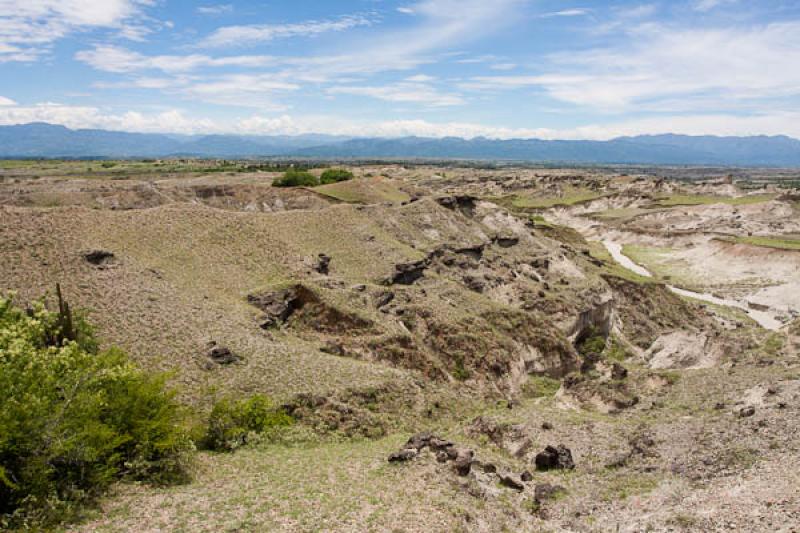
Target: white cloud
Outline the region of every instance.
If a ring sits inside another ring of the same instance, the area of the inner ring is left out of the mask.
[[[348,15],[335,20],[319,21],[309,21],[291,24],[277,24],[228,26],[217,29],[199,44],[204,47],[224,47],[252,45],[277,39],[296,37],[309,37],[331,32],[339,32],[362,26],[369,26],[373,22],[370,18],[360,15]]]
[[[695,0],[693,8],[696,10],[702,12],[707,12],[712,10],[722,5],[727,4],[731,4],[736,2],[739,0]]]
[[[392,102],[415,103],[435,107],[442,107],[460,105],[465,103],[464,99],[458,94],[440,92],[428,84],[417,81],[405,81],[389,85],[381,86],[339,86],[331,88],[325,91],[329,94],[344,94],[370,97]]]
[[[508,62],[509,63],[498,63],[490,65],[490,69],[498,71],[506,71],[515,69],[517,66],[517,64]]]
[[[159,70],[170,73],[187,72],[203,67],[263,67],[276,64],[277,60],[273,56],[254,55],[219,57],[215,58],[202,54],[146,56],[120,47],[109,45],[97,45],[94,49],[79,51],[75,57],[97,69],[109,72],[122,73],[149,70]]]
[[[0,61],[33,61],[48,51],[49,45],[71,33],[94,28],[116,28],[120,36],[139,39],[150,30],[136,22],[142,15],[142,7],[152,4],[154,0],[104,0],[100,2],[89,0],[0,0]]]
[[[230,13],[234,11],[234,6],[231,4],[220,4],[216,5],[210,5],[197,7],[196,11],[200,14],[207,15],[219,15],[227,13]]]
[[[417,136],[438,138],[451,136],[467,138],[482,137],[497,139],[581,139],[604,140],[627,135],[667,133],[678,133],[694,135],[789,135],[800,139],[800,111],[740,116],[722,114],[666,115],[652,118],[590,124],[567,129],[539,128],[512,128],[465,122],[431,122],[419,119],[375,121],[355,120],[339,116],[294,116],[286,114],[275,116],[256,115],[222,122],[192,115],[178,109],[149,113],[138,111],[115,111],[87,106],[71,106],[53,103],[43,103],[30,106],[8,105],[0,107],[0,124],[4,125],[34,122],[45,122],[64,125],[71,128],[98,128],[122,131],[174,133],[230,133],[234,134],[295,135],[307,133],[324,133],[336,135],[390,137]]]
[[[8,98],[1,96],[0,97],[0,106],[11,106],[16,105],[16,102]]]
[[[71,106],[54,103],[44,103],[31,106],[0,107],[0,124],[4,125],[37,122],[44,122],[63,125],[74,129],[87,128],[98,128],[122,131],[145,132],[198,133],[214,130],[217,126],[209,119],[187,117],[185,113],[179,110],[170,110],[152,114],[146,114],[135,111],[128,111],[117,114],[105,112],[99,108],[86,106]]]
[[[565,52],[550,57],[549,72],[536,76],[488,76],[474,78],[461,86],[477,90],[539,87],[555,99],[572,104],[592,107],[602,111],[623,111],[634,107],[638,110],[664,110],[664,103],[681,99],[687,109],[696,98],[698,108],[706,109],[711,95],[720,105],[734,101],[741,106],[754,102],[800,95],[800,36],[800,22],[787,22],[750,28],[700,29],[683,30],[652,25],[633,30],[623,48],[590,50],[586,52]]]
[[[567,17],[571,17],[584,16],[590,14],[590,10],[585,8],[574,8],[568,9],[547,13],[540,15],[540,18]]]
[[[800,139],[800,112],[757,115],[746,117],[727,115],[664,116],[658,118],[584,125],[567,129],[543,128],[511,128],[464,122],[441,122],[437,123],[421,120],[355,121],[340,117],[317,116],[311,117],[295,117],[288,115],[273,117],[254,116],[238,121],[234,126],[234,132],[265,135],[280,134],[295,135],[307,133],[324,133],[338,135],[359,136],[394,137],[414,136],[439,138],[448,137],[507,139],[571,139],[606,140],[621,136],[645,134],[674,133],[693,135],[790,135]]]
[[[434,81],[437,79],[431,76],[422,74],[417,74],[419,75],[414,75],[406,78],[405,81],[411,82],[415,82],[424,83]]]
[[[415,14],[415,12],[413,8],[405,7],[398,7],[396,10],[401,13],[411,15]]]

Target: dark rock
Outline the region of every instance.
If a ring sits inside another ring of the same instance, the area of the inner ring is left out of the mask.
[[[542,429],[545,430],[552,430],[554,426],[549,422],[543,422],[541,426]]]
[[[406,449],[412,448],[419,451],[428,446],[433,436],[430,432],[421,432],[410,437],[405,446]]]
[[[477,198],[467,195],[456,195],[452,196],[449,196],[437,198],[436,201],[440,205],[448,209],[460,212],[465,216],[470,217],[474,216],[474,211],[476,204]]]
[[[216,342],[212,341],[209,345],[209,350],[208,355],[211,360],[216,363],[223,366],[238,362],[241,358],[227,347],[216,345]]]
[[[486,289],[486,284],[484,280],[477,276],[473,275],[466,275],[463,279],[464,283],[466,287],[475,292],[481,293]]]
[[[473,260],[478,261],[482,258],[486,244],[481,244],[479,245],[456,249],[453,251],[458,254],[464,255]]]
[[[308,301],[312,301],[317,299],[309,290],[304,287],[299,285],[268,293],[249,295],[247,301],[265,313],[261,325],[263,329],[274,327],[286,321],[294,312],[303,307]]]
[[[444,463],[451,459],[446,451],[440,451],[436,453],[436,458],[437,462],[442,463]]]
[[[380,294],[375,297],[375,307],[379,309],[386,306],[394,300],[395,296],[396,295],[392,292],[387,291]]]
[[[522,473],[520,477],[521,481],[525,482],[529,482],[533,480],[533,475],[527,470]]]
[[[454,446],[452,442],[445,440],[435,436],[430,439],[429,444],[428,444],[431,450],[435,452],[445,450]]]
[[[739,413],[739,417],[744,418],[753,416],[755,414],[756,410],[754,406],[747,406],[740,409],[738,415]]]
[[[558,445],[557,447],[547,446],[545,450],[536,455],[534,460],[537,470],[564,469],[574,469],[575,467],[571,452],[568,448],[563,445]]]
[[[611,367],[611,378],[617,380],[625,379],[628,375],[628,371],[625,367],[620,364],[616,362],[612,362]]]
[[[519,238],[515,236],[495,236],[495,241],[500,247],[505,248],[509,248],[515,246],[519,243]]]
[[[501,485],[512,489],[520,492],[524,490],[524,484],[520,480],[509,474],[501,475],[499,481]]]
[[[83,252],[83,256],[86,261],[93,265],[98,266],[106,265],[112,262],[115,258],[114,253],[109,251],[97,249]]]
[[[312,267],[314,271],[324,275],[328,275],[331,258],[325,254],[319,254],[314,263]]]
[[[392,453],[388,458],[388,462],[405,462],[414,459],[418,454],[417,450],[411,449],[405,449]]]
[[[395,265],[395,271],[391,278],[387,281],[390,284],[411,285],[423,276],[425,270],[428,266],[428,259],[407,263],[403,263]]]

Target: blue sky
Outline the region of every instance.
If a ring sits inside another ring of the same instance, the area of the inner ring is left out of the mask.
[[[161,0],[0,0],[0,125],[44,120],[77,128],[91,127],[144,132],[286,134],[314,132],[350,135],[576,138],[605,139],[621,135],[667,132],[728,135],[785,134],[800,138],[800,0],[565,1],[561,0],[284,0],[200,2]]]

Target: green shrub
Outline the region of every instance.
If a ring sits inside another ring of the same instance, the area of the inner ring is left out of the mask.
[[[578,352],[585,357],[592,354],[599,355],[603,353],[606,347],[607,341],[605,337],[599,331],[592,327],[587,333],[584,338],[580,341],[576,347]]]
[[[349,180],[354,178],[353,173],[348,170],[344,169],[339,169],[331,168],[333,169],[328,169],[323,172],[320,178],[320,183],[324,185],[325,184],[335,183]]]
[[[302,186],[307,187],[312,187],[320,184],[319,183],[318,179],[310,173],[306,171],[293,169],[289,169],[284,173],[282,177],[273,181],[272,185],[276,187],[298,187]]]
[[[247,443],[252,435],[257,435],[276,427],[287,426],[293,424],[294,419],[279,408],[275,408],[269,398],[263,395],[254,395],[248,399],[240,400],[223,399],[215,402],[210,415],[204,445],[211,450],[231,451]]]
[[[71,327],[80,332],[77,340],[62,339],[64,317],[48,311],[39,303],[27,312],[15,307],[9,298],[0,298],[0,455],[0,527],[23,523],[29,526],[65,519],[85,501],[99,494],[112,482],[123,477],[154,482],[171,482],[186,479],[193,446],[184,425],[184,413],[165,383],[165,375],[153,376],[140,370],[119,350],[98,351],[96,342],[84,322],[78,319]]]

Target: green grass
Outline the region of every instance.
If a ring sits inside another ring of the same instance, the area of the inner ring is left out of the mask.
[[[571,206],[601,198],[603,194],[589,189],[579,188],[566,188],[561,196],[545,196],[541,197],[521,196],[515,197],[512,201],[512,206],[519,209],[546,209],[561,206]]]
[[[654,202],[654,206],[665,207],[688,206],[717,204],[738,205],[748,205],[766,202],[773,200],[777,197],[777,194],[760,194],[738,197],[726,197],[706,195],[672,195],[659,198]]]
[[[554,396],[561,386],[561,382],[559,380],[550,378],[545,376],[530,376],[527,381],[522,386],[522,393],[527,397],[533,398],[548,397]]]
[[[800,250],[800,237],[778,237],[756,236],[738,236],[722,239],[728,242],[733,242],[739,244],[745,244],[762,247],[784,250]]]

